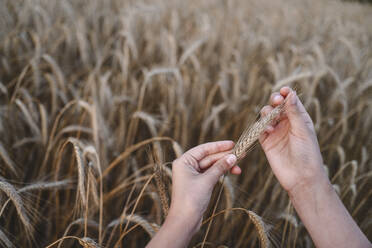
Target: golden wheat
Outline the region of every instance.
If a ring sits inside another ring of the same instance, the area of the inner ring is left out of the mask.
[[[285,100],[281,104],[276,107],[269,113],[265,116],[262,117],[256,122],[252,125],[246,128],[235,145],[232,152],[236,155],[237,159],[240,160],[244,158],[244,157],[252,146],[259,138],[262,135],[266,128],[284,112]]]
[[[144,247],[161,225],[168,210],[172,187],[171,162],[185,151],[201,143],[219,140],[239,140],[234,150],[243,172],[241,176],[227,175],[214,191],[202,227],[190,242],[190,247],[251,247],[267,245],[289,247],[312,247],[311,239],[289,206],[288,196],[275,179],[260,148],[255,150],[255,144],[267,125],[276,120],[277,110],[250,125],[273,91],[286,84],[303,92],[301,99],[314,122],[327,173],[344,204],[367,237],[372,237],[371,218],[371,144],[372,110],[371,106],[372,64],[372,5],[346,1],[297,0],[277,1],[244,0],[224,1],[207,0],[203,1],[162,0],[144,1],[109,0],[105,1],[92,0],[58,1],[32,0],[20,4],[16,1],[2,0],[0,6],[0,183],[0,246],[21,247],[65,247],[92,246]],[[157,162],[147,154],[149,150],[156,150]],[[250,217],[252,222],[242,218],[241,212]],[[249,163],[241,158],[249,155]]]

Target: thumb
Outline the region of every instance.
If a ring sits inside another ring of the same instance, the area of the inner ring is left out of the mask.
[[[285,104],[285,111],[288,118],[290,124],[294,131],[297,131],[302,130],[307,127],[308,127],[312,128],[313,124],[312,125],[312,121],[305,108],[299,99],[295,91],[291,91],[287,97],[289,98]]]
[[[230,154],[223,157],[223,158],[219,160],[213,165],[205,172],[205,177],[212,181],[210,182],[214,184],[219,180],[219,178],[233,167],[237,160],[236,156],[234,154]]]

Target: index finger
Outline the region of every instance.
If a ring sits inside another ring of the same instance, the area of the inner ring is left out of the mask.
[[[196,146],[185,153],[186,154],[191,155],[195,160],[199,161],[205,157],[212,154],[229,150],[233,148],[234,144],[234,142],[229,140],[223,140],[225,141],[210,142]]]

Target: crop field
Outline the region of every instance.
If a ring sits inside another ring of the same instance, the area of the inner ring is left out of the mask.
[[[161,225],[168,211],[172,186],[172,161],[190,148],[205,142],[229,139],[236,141],[247,126],[256,120],[262,107],[267,104],[270,94],[285,85],[295,87],[314,123],[328,176],[347,209],[368,238],[372,238],[372,4],[334,0],[145,0],[0,0],[0,247],[144,247]],[[268,241],[267,247],[314,247],[310,237],[294,210],[285,191],[273,174],[261,148],[258,143],[239,164],[243,170],[241,176],[227,175],[216,187],[200,230],[192,239],[189,247],[263,247],[262,238]]]

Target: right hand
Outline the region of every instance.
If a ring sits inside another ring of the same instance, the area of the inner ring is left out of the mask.
[[[230,170],[231,174],[241,174],[240,168],[235,165],[236,161],[236,156],[231,154],[231,150],[234,146],[234,142],[230,141],[219,141],[202,144],[191,149],[175,160],[172,166],[172,198],[169,212],[161,228],[147,246],[148,248],[163,247],[169,247],[169,243],[174,247],[186,247],[192,237],[200,228],[203,214],[209,203],[212,192],[215,185],[221,176]]]
[[[220,141],[202,144],[191,149],[175,160],[172,167],[172,199],[170,209],[170,216],[173,214],[177,216],[186,216],[188,222],[196,221],[199,223],[209,203],[212,192],[215,185],[221,176],[230,170],[231,174],[240,174],[241,170],[238,166],[234,166],[236,162],[236,156],[231,154],[231,150],[234,146],[234,142],[230,141]]]
[[[322,180],[328,180],[323,167],[323,162],[312,120],[299,99],[295,91],[288,87],[282,87],[280,91],[272,94],[270,100],[270,104],[262,108],[261,115],[266,115],[286,99],[284,113],[277,124],[268,126],[265,132],[260,138],[260,142],[275,176],[276,176],[283,188],[290,194],[299,186],[309,186]]]

